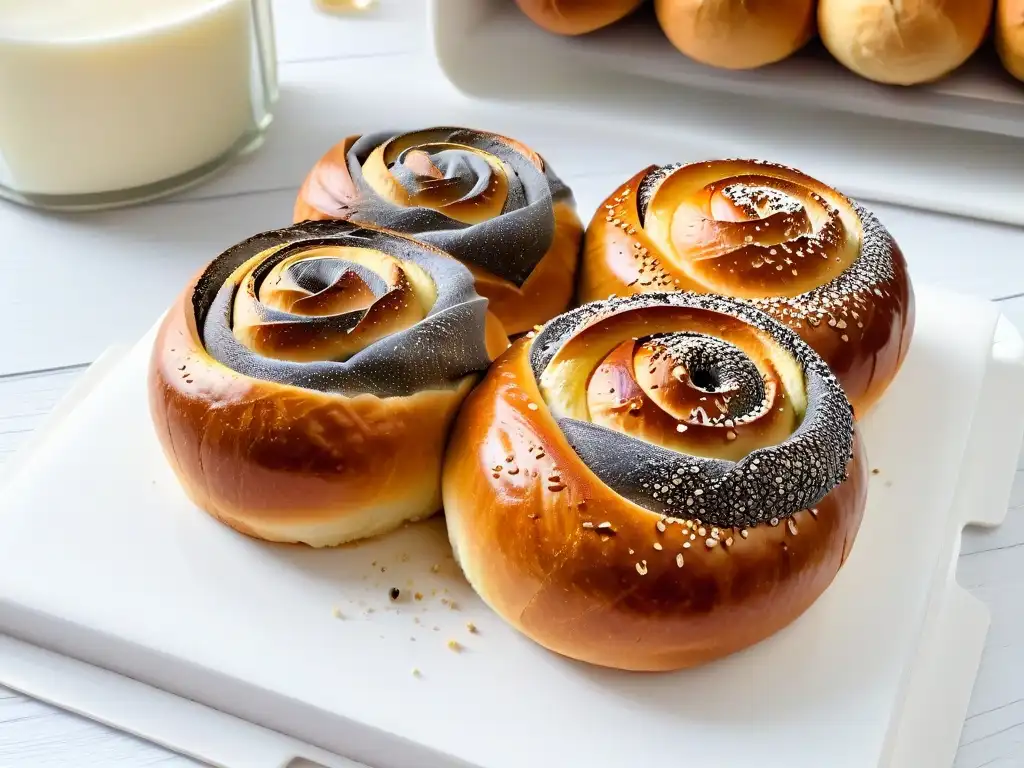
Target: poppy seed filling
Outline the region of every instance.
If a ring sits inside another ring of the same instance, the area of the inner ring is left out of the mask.
[[[589,303],[554,319],[533,339],[529,362],[538,381],[559,350],[572,338],[602,318],[661,305],[710,311],[732,316],[759,329],[793,357],[803,373],[807,402],[802,421],[789,437],[778,444],[755,449],[737,462],[680,453],[596,424],[569,418],[557,418],[560,429],[581,460],[609,487],[635,504],[668,517],[699,520],[722,527],[752,526],[791,516],[818,503],[847,478],[847,466],[853,455],[854,426],[853,411],[839,383],[823,360],[796,334],[749,304],[716,296],[688,293],[647,293]],[[749,370],[757,366],[731,344],[741,360],[718,339],[701,334],[671,334],[669,343],[683,346],[692,360],[741,386],[744,411],[753,411],[764,398],[763,383],[756,385]]]

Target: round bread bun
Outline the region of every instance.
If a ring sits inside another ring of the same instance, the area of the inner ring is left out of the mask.
[[[471,585],[488,605],[521,632],[554,652],[598,665],[638,671],[671,670],[705,663],[763,640],[796,619],[830,584],[854,545],[866,498],[865,461],[849,404],[829,367],[795,334],[747,304],[711,295],[659,292],[588,304],[552,320],[540,333],[519,340],[497,360],[458,415],[445,461],[443,495],[448,530],[455,556]]]
[[[640,292],[675,290],[715,293],[744,299],[800,334],[832,366],[859,418],[869,411],[897,374],[911,340],[914,317],[914,299],[905,259],[891,235],[867,209],[798,170],[761,161],[723,160],[686,165],[650,166],[619,187],[598,210],[587,229],[579,290],[581,302]]]
[[[820,0],[818,11],[819,34],[828,51],[848,69],[865,78],[884,84],[911,85],[934,81],[960,67],[982,44],[989,26],[993,7],[993,0],[917,0],[895,4],[889,0]]]
[[[511,336],[519,334],[567,309],[572,300],[583,227],[571,191],[539,155],[515,140],[492,133],[459,128],[434,128],[402,134],[387,132],[347,138],[325,153],[305,179],[294,207],[293,221],[339,219],[372,224],[406,234],[438,247],[462,261],[474,275],[477,292],[489,300],[489,307]]]
[[[516,4],[531,21],[540,27],[552,33],[571,36],[589,33],[614,23],[627,16],[642,4],[643,0],[516,0]]]
[[[1024,81],[1024,0],[998,0],[996,16],[996,45],[1000,59],[1008,72],[1017,79]]]
[[[219,255],[185,289],[162,321],[151,356],[149,376],[150,407],[157,435],[184,491],[198,507],[240,532],[264,540],[328,546],[383,533],[407,521],[428,517],[440,509],[440,473],[444,447],[455,413],[483,370],[509,344],[497,320],[486,311],[486,301],[474,292],[471,273],[455,259],[425,244],[389,232],[342,222],[313,222],[254,236]]]
[[[739,70],[756,68],[785,59],[804,46],[813,37],[816,0],[771,0],[756,2],[745,0],[654,0],[658,22],[671,43],[685,55],[701,63],[719,68]]]

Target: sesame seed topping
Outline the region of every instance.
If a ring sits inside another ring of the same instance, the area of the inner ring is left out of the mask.
[[[654,542],[653,544],[653,548],[658,551],[662,551],[663,547],[659,542]]]
[[[635,564],[635,568],[639,575],[643,576],[647,574],[648,570],[646,560],[644,560]]]
[[[675,560],[678,568],[682,568],[684,565],[684,559],[682,553],[677,554]]]

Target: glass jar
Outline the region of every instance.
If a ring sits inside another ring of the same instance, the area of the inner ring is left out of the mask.
[[[179,191],[211,176],[235,158],[261,145],[278,94],[271,0],[35,0],[0,0],[0,196],[35,207],[69,210],[105,208],[141,202]]]

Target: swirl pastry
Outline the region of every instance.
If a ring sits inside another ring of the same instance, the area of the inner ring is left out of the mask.
[[[495,355],[507,347],[507,340],[463,265],[433,247],[393,233],[343,222],[311,222],[257,235],[221,253],[187,287],[162,321],[151,357],[149,378],[150,404],[156,430],[170,464],[195,504],[231,527],[259,539],[327,546],[382,533],[406,521],[427,517],[440,509],[440,471],[444,445],[457,409]]]
[[[581,302],[637,292],[676,290],[723,294],[748,301],[799,333],[832,367],[859,417],[868,411],[899,371],[913,330],[914,300],[906,263],[895,241],[873,214],[826,185],[794,169],[761,161],[722,160],[692,164],[647,168],[622,185],[599,208],[587,230],[581,274]]]
[[[664,670],[701,664],[762,640],[795,619],[828,587],[854,544],[867,493],[863,454],[850,407],[837,380],[817,354],[795,334],[749,305],[719,296],[659,292],[590,303],[553,320],[539,334],[516,341],[470,395],[456,421],[445,462],[443,496],[450,539],[464,574],[483,599],[513,626],[552,651],[599,665],[635,670]]]
[[[335,218],[368,223],[405,233],[438,247],[460,259],[474,275],[477,292],[489,300],[489,307],[511,335],[519,334],[565,310],[572,301],[582,230],[572,194],[541,157],[519,142],[496,134],[459,128],[437,128],[402,134],[387,132],[346,138],[323,156],[304,181],[294,208],[294,221]]]
[[[549,32],[571,36],[589,33],[617,22],[631,13],[641,5],[644,0],[515,0],[518,7],[533,23]]]

